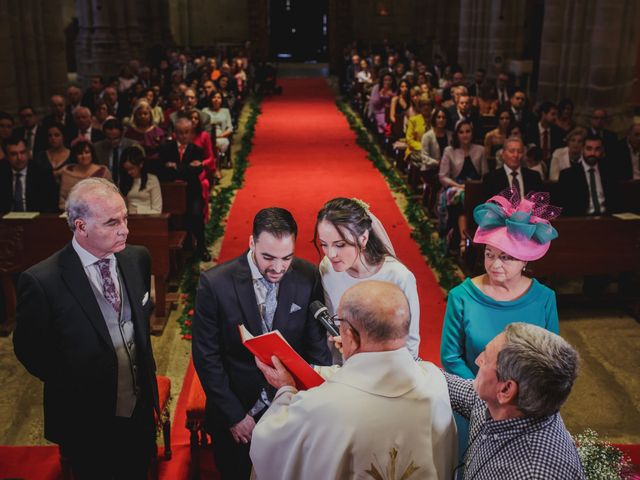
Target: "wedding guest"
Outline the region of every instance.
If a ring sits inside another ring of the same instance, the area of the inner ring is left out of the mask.
[[[162,200],[161,187],[158,179],[155,175],[148,173],[145,167],[144,149],[140,146],[136,145],[125,148],[121,157],[122,166],[127,175],[123,177],[120,190],[126,201],[128,212],[132,214],[158,214],[162,213]]]
[[[457,123],[451,146],[445,148],[440,164],[439,177],[443,187],[442,202],[447,213],[446,230],[454,230],[453,238],[459,242],[460,254],[466,250],[466,234],[467,224],[463,209],[465,181],[470,180],[480,180],[484,174],[488,172],[487,161],[484,154],[484,148],[472,143],[473,131],[471,122],[467,120],[462,120]]]
[[[48,148],[39,154],[34,161],[40,169],[54,179],[55,183],[55,194],[56,202],[59,197],[60,179],[63,168],[70,163],[70,150],[65,146],[64,139],[64,125],[55,123],[49,125],[46,130],[47,134]]]
[[[465,379],[445,372],[453,411],[469,419],[471,436],[475,440],[469,446],[464,465],[466,479],[486,480],[505,479],[565,479],[584,480],[585,476],[576,447],[558,412],[569,395],[578,373],[579,357],[575,349],[559,336],[538,326],[525,323],[511,323],[489,343],[475,361],[479,371],[475,380]]]
[[[381,76],[379,83],[373,87],[370,98],[369,107],[369,111],[372,119],[376,125],[377,133],[380,134],[384,133],[387,122],[386,116],[390,107],[391,101],[395,93],[395,79],[391,73],[386,73]]]
[[[61,169],[60,179],[60,190],[58,206],[60,210],[64,210],[66,200],[72,187],[84,179],[89,178],[104,178],[110,181],[112,180],[111,174],[106,166],[97,164],[95,150],[91,142],[84,140],[78,140],[71,148],[70,159],[70,163]]]
[[[586,130],[580,127],[574,129],[567,135],[566,140],[567,146],[559,149],[555,150],[552,156],[550,166],[549,180],[555,182],[559,180],[560,173],[561,171],[570,167],[574,164],[580,162],[586,136]]]
[[[140,99],[133,109],[130,126],[125,131],[124,136],[140,144],[145,150],[147,161],[149,162],[148,167],[151,172],[158,172],[162,167],[158,164],[159,156],[158,152],[166,137],[165,132],[159,127],[153,124],[152,113],[151,106],[146,99]]]
[[[558,334],[559,326],[555,292],[524,273],[527,264],[543,257],[549,249],[551,240],[557,237],[557,233],[548,221],[559,215],[560,209],[548,205],[549,194],[531,193],[523,200],[512,187],[507,197],[496,195],[474,209],[474,218],[478,226],[474,238],[475,245],[484,245],[484,274],[467,279],[449,292],[443,326],[441,345],[441,359],[444,370],[466,379],[473,379],[479,371],[475,361],[492,338],[501,332],[507,325],[515,320],[524,320]],[[467,424],[460,416],[456,416],[459,433],[459,453],[467,449]],[[520,233],[532,228],[536,228],[536,235],[527,237]],[[534,207],[540,216],[532,214]]]

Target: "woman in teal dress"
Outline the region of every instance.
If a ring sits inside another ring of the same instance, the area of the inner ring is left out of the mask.
[[[557,232],[548,221],[559,215],[561,209],[549,205],[548,193],[529,193],[525,199],[520,199],[516,189],[511,189],[493,197],[474,210],[474,218],[478,226],[473,243],[484,245],[484,274],[473,278],[468,278],[449,293],[444,321],[441,345],[441,362],[446,371],[467,379],[474,378],[478,370],[475,360],[489,342],[504,329],[507,324],[514,322],[524,322],[536,325],[558,334],[559,326],[555,294],[552,290],[524,274],[528,262],[542,258],[548,250],[551,240],[557,237]],[[466,449],[467,438],[466,425],[459,421],[462,417],[456,417],[459,430],[459,451],[462,457]]]

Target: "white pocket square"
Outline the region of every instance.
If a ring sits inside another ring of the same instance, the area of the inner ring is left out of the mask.
[[[297,311],[301,310],[301,307],[298,305],[294,303],[292,303],[290,311],[290,313],[293,313]]]
[[[147,303],[149,299],[149,292],[147,291],[144,295],[142,301],[142,306],[145,306]]]

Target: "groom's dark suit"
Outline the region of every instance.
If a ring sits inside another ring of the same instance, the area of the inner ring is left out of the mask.
[[[206,412],[207,428],[211,432],[218,466],[225,468],[221,463],[245,462],[250,467],[247,445],[236,445],[228,429],[241,421],[259,399],[262,389],[269,386],[256,365],[254,357],[241,343],[238,327],[241,323],[254,335],[262,335],[261,318],[256,299],[250,267],[246,252],[240,256],[205,272],[201,275],[197,295],[196,311],[193,322],[193,360],[207,398]],[[295,257],[290,268],[279,283],[278,299],[272,328],[279,330],[292,347],[308,362],[317,365],[331,365],[331,356],[327,343],[326,334],[319,322],[314,319],[308,308],[311,301],[323,299],[322,286],[317,266]]]
[[[105,320],[80,258],[70,243],[60,251],[21,274],[18,285],[17,321],[13,339],[16,355],[29,372],[44,382],[44,403],[45,437],[68,451],[80,451],[80,458],[93,455],[109,457],[109,442],[125,443],[128,438],[110,438],[120,417],[116,417],[118,370],[116,352]],[[131,440],[139,442],[144,451],[151,452],[155,436],[153,409],[158,410],[158,396],[154,362],[149,333],[148,321],[151,305],[149,300],[150,282],[150,256],[145,247],[128,246],[121,252],[115,254],[121,281],[121,289],[128,295],[135,338],[136,362],[132,368],[137,370],[137,401],[132,419]],[[94,478],[100,478],[103,466],[97,463]],[[122,459],[104,458],[104,462],[116,462]]]

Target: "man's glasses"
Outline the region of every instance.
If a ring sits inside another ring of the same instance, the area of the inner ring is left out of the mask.
[[[358,340],[360,339],[360,335],[358,330],[354,327],[352,323],[346,319],[341,318],[336,315],[335,314],[332,318],[333,322],[337,321],[341,323],[340,324],[341,326],[344,321],[348,326],[354,333]]]

